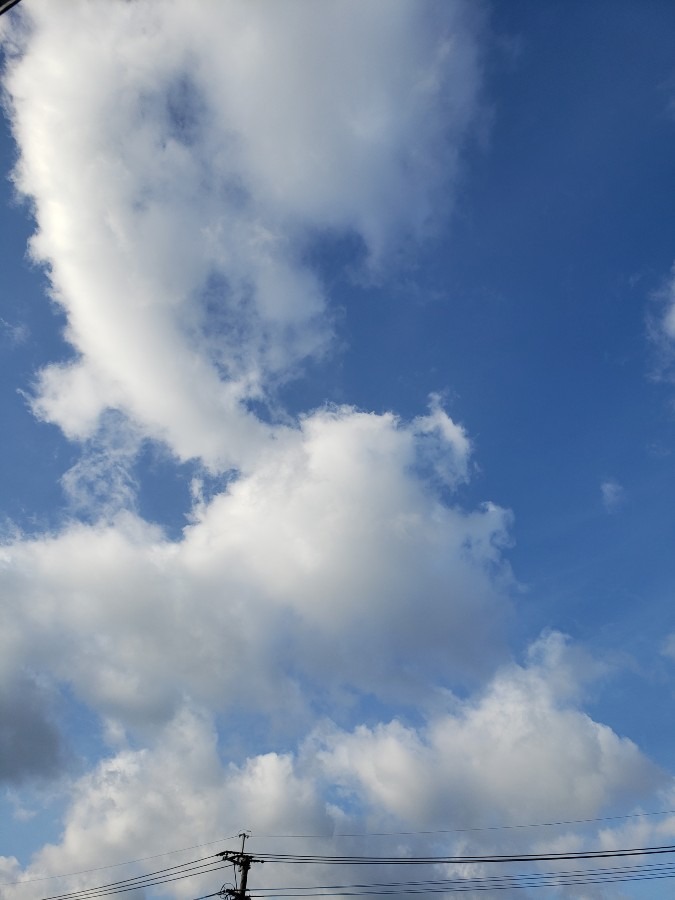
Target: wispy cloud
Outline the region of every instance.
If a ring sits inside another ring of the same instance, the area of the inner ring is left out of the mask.
[[[11,344],[15,346],[19,346],[23,344],[28,340],[30,333],[28,326],[24,323],[17,323],[13,324],[0,317],[0,328],[6,339]]]
[[[625,498],[625,492],[623,486],[613,479],[607,479],[601,483],[600,488],[602,502],[606,512],[611,513],[615,512],[623,505]]]

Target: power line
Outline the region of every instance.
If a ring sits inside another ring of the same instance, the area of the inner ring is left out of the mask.
[[[471,891],[490,891],[544,887],[559,887],[580,885],[617,883],[633,881],[647,881],[675,877],[675,870],[668,873],[619,873],[615,875],[608,873],[598,873],[590,869],[588,873],[570,876],[563,872],[498,876],[491,878],[474,878],[464,879],[454,884],[446,884],[438,888],[398,889],[390,891],[374,891],[370,890],[352,891],[339,891],[333,890],[329,893],[305,894],[300,895],[280,893],[274,895],[279,898],[308,897],[350,897],[399,895],[441,893],[455,893]],[[265,896],[252,894],[249,900],[266,900]]]
[[[0,887],[27,885],[45,881],[68,878],[131,865],[192,850],[223,843],[239,836],[232,835],[227,837],[182,848],[172,850],[161,853],[91,868],[73,872],[40,876],[29,879],[9,882],[0,882]]]
[[[385,894],[391,893],[393,888],[398,892],[414,892],[422,889],[426,890],[441,889],[446,885],[465,884],[467,879],[459,878],[417,881],[321,885],[302,887],[262,888],[255,893],[259,900],[265,900],[267,895],[289,897],[322,896],[324,891],[363,890],[371,894],[378,888]],[[508,877],[570,876],[580,876],[614,874],[662,874],[675,875],[675,868],[672,863],[655,865],[573,870],[562,870],[550,872],[528,873],[518,873],[511,876],[497,875],[476,877],[470,880],[487,882]]]
[[[547,863],[581,861],[595,862],[674,854],[675,844],[609,850],[591,850],[562,853],[535,853],[450,856],[380,856],[259,853],[254,857],[243,852],[225,851],[155,870],[151,872],[90,887],[51,895],[42,900],[93,900],[143,888],[149,888],[196,876],[203,876],[233,865],[244,875],[252,862],[267,862],[292,865],[393,866],[401,865],[416,866],[533,863]],[[272,893],[280,897],[319,897],[328,890],[341,896],[357,896],[377,894],[435,892],[442,890],[468,890],[466,883],[491,884],[489,880],[533,878],[539,879],[600,878],[606,880],[634,880],[638,878],[669,878],[675,876],[675,861],[653,862],[640,865],[617,865],[607,869],[586,868],[579,871],[549,872],[527,875],[505,874],[467,879],[428,880],[417,882],[378,882],[354,885],[323,885],[307,888],[263,888],[254,897],[266,898]],[[206,895],[198,900],[218,896],[236,896],[236,900],[252,900],[246,893],[246,879],[242,878],[242,885],[233,891],[223,888],[218,892]]]
[[[269,900],[270,895],[281,898],[310,898],[332,896],[366,896],[447,892],[472,889],[477,890],[498,889],[502,887],[552,886],[559,885],[645,880],[675,877],[675,863],[661,863],[630,866],[590,869],[560,870],[547,872],[506,874],[471,877],[399,882],[378,882],[363,884],[345,884],[321,885],[308,887],[264,888],[254,894],[252,900]]]
[[[606,822],[648,817],[675,815],[675,809],[650,811],[601,817],[530,823],[520,823],[488,826],[462,827],[451,829],[379,832],[337,832],[330,835],[310,834],[255,834],[255,838],[294,839],[311,839],[332,840],[338,838],[426,836],[461,833],[466,833],[565,826]],[[0,883],[0,887],[19,886],[45,881],[78,876],[135,864],[224,842],[235,839],[239,835],[230,835],[225,837],[152,855],[71,872],[40,876],[28,879]],[[0,15],[4,9],[0,0]]]
[[[499,864],[525,862],[597,861],[630,857],[675,853],[675,844],[614,850],[586,851],[559,853],[425,857],[308,856],[260,853],[254,858],[247,854],[228,851],[136,876],[88,888],[52,895],[42,900],[92,900],[143,888],[147,888],[217,871],[233,864],[241,869],[243,861],[273,862],[300,865],[306,864],[341,865],[378,865]],[[675,873],[675,862],[641,866],[621,867],[605,870],[586,869],[576,873],[563,872],[541,873],[531,878],[602,877],[606,879],[645,877],[672,877]],[[387,885],[380,883],[370,885],[344,886],[348,895],[358,896],[377,893],[421,893],[412,883],[396,882],[388,886],[401,885],[395,891],[389,890]],[[224,889],[207,897],[231,895],[241,900],[252,900],[245,892],[246,884],[242,879],[242,885],[233,892]],[[288,897],[309,897],[322,895],[296,889],[285,889]],[[493,880],[521,877],[516,875],[497,875],[487,877]],[[437,891],[431,882],[421,882],[428,893]],[[478,883],[481,879],[461,879],[461,885],[471,882]],[[447,879],[442,889],[450,890]],[[256,897],[269,896],[261,891]],[[279,895],[285,893],[282,889],[274,892]],[[484,877],[482,883],[489,884],[488,879]],[[452,890],[467,889],[466,887],[457,887]],[[323,886],[314,891],[325,891]]]
[[[0,15],[1,15],[8,11],[20,2],[20,0],[0,0]]]
[[[218,853],[211,856],[165,868],[152,872],[92,887],[48,896],[42,900],[93,900],[97,898],[122,893],[141,888],[151,887],[199,875],[211,873],[229,867],[230,863],[223,861]]]
[[[254,834],[258,838],[321,839],[375,837],[389,837],[464,833],[563,826],[600,823],[635,818],[675,815],[675,809],[657,811],[651,811],[600,817],[545,822],[508,824],[488,826],[462,827],[446,829],[407,831],[373,832],[337,832],[331,835],[309,834]]]
[[[264,853],[257,854],[259,860],[286,864],[357,865],[429,865],[450,864],[459,865],[472,864],[517,862],[568,861],[586,859],[603,859],[675,853],[675,844],[613,850],[582,851],[563,853],[522,854],[503,854],[460,856],[392,857],[358,856],[306,855]]]

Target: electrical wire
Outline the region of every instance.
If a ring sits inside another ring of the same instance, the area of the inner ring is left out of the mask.
[[[368,832],[337,832],[330,835],[308,834],[255,834],[255,838],[322,839],[330,840],[337,838],[389,837],[465,833],[564,826],[601,823],[636,818],[675,815],[675,808],[666,810],[651,811],[600,817],[532,823],[521,823],[489,826],[461,827],[449,829],[422,830],[414,831]]]
[[[341,884],[294,888],[266,888],[251,894],[252,900],[269,900],[270,895],[280,898],[317,898],[329,896],[382,896],[457,892],[471,890],[494,890],[509,887],[565,886],[569,885],[662,879],[675,877],[675,863],[592,869],[563,870],[548,872],[508,874],[424,881],[371,883],[367,884]]]
[[[200,848],[217,844],[221,844],[239,837],[239,835],[233,835],[223,838],[161,853],[91,868],[67,873],[38,876],[30,879],[8,882],[0,882],[0,887],[19,886],[52,880],[63,879],[136,864]]]
[[[1,15],[8,11],[20,2],[20,0],[3,0],[0,3],[0,15]]]
[[[614,850],[583,851],[562,853],[522,854],[504,854],[461,856],[393,857],[310,855],[275,854],[271,853],[256,853],[258,861],[290,864],[355,865],[413,865],[464,864],[548,861],[567,861],[585,859],[602,859],[675,853],[675,845],[655,846]]]
[[[361,896],[377,894],[410,893],[468,890],[466,884],[496,885],[528,878],[537,879],[543,884],[546,880],[559,879],[560,883],[572,879],[571,883],[591,883],[577,879],[627,880],[675,877],[675,861],[653,861],[631,864],[630,858],[675,854],[675,844],[609,850],[591,850],[561,853],[522,853],[461,856],[381,856],[256,853],[251,861],[294,865],[407,866],[467,865],[570,862],[583,860],[589,863],[616,860],[618,864],[607,868],[591,868],[524,875],[516,873],[457,879],[386,882],[352,885],[321,885],[309,888],[284,887],[276,889],[266,888],[256,893],[255,897],[321,897],[328,889],[337,896]],[[90,887],[49,895],[42,900],[94,900],[139,889],[150,888],[200,875],[206,875],[234,865],[236,861],[216,853],[142,874]],[[627,860],[625,865],[620,865],[620,860]],[[219,896],[218,892],[205,897]]]
[[[585,883],[578,879],[631,880],[638,878],[662,878],[675,876],[675,862],[651,862],[640,865],[558,872],[548,872],[526,875],[514,873],[462,879],[446,879],[442,881],[376,883],[355,885],[319,886],[305,889],[281,888],[273,892],[280,897],[321,897],[328,889],[333,894],[343,896],[361,896],[378,894],[413,893],[468,890],[467,884],[491,885],[512,884],[527,878],[536,879],[544,883],[546,879],[573,880],[569,883]],[[675,853],[675,845],[569,853],[525,854],[442,857],[295,856],[279,854],[256,854],[252,861],[285,863],[299,865],[315,864],[334,865],[377,865],[500,864],[526,862],[555,862],[581,860],[596,861]],[[42,900],[92,900],[143,888],[150,888],[195,876],[208,874],[233,865],[232,859],[224,859],[221,853],[205,857],[136,876],[92,887],[50,895]],[[255,897],[269,897],[273,889],[258,892]],[[218,892],[205,897],[218,896]]]
[[[503,825],[468,827],[460,827],[452,829],[446,829],[388,832],[337,832],[331,835],[309,834],[280,834],[256,833],[255,838],[286,839],[310,839],[331,840],[339,838],[391,837],[408,836],[425,836],[461,833],[465,833],[566,826],[616,821],[636,818],[675,815],[675,809],[651,811],[592,818],[531,823],[520,823]],[[139,863],[236,839],[240,836],[236,834],[210,841],[168,851],[162,853],[72,872],[40,876],[34,878],[16,881],[0,882],[0,887],[19,886],[45,881],[78,876]],[[4,9],[0,1],[0,15]]]
[[[152,872],[96,886],[63,893],[50,895],[42,900],[92,900],[98,898],[168,883],[199,875],[207,874],[224,869],[232,865],[230,861],[224,861],[218,853],[214,855],[197,860],[165,868]]]

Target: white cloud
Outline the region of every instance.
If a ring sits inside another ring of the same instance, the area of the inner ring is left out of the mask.
[[[163,0],[129,4],[79,0],[62,9],[38,0],[25,11],[32,27],[14,37],[20,46],[6,77],[13,127],[21,152],[16,178],[20,190],[33,200],[38,228],[32,243],[33,255],[48,268],[55,297],[67,315],[66,337],[76,353],[72,362],[45,367],[36,386],[35,411],[78,440],[92,435],[105,407],[123,410],[152,438],[165,441],[180,458],[199,457],[212,467],[245,467],[271,433],[245,409],[246,400],[261,398],[278,379],[288,377],[305,357],[323,352],[331,330],[323,287],[302,259],[312,234],[350,232],[360,236],[375,264],[402,234],[419,233],[432,215],[434,194],[454,181],[460,148],[476,110],[479,75],[475,34],[481,17],[462,1],[438,5],[407,0],[313,4],[304,0],[290,0],[281,6],[237,0],[184,4]]]
[[[625,496],[624,487],[613,479],[607,479],[602,482],[600,487],[602,502],[605,509],[608,513],[616,512],[623,503]]]
[[[662,315],[661,326],[665,337],[670,340],[675,340],[675,279],[671,279],[663,293],[662,298],[665,302],[665,308]]]
[[[442,407],[440,395],[433,394],[430,399],[430,411],[428,415],[419,417],[414,421],[420,440],[420,461],[429,465],[437,477],[450,488],[469,479],[469,461],[471,453],[471,443],[464,429],[450,418]],[[452,453],[447,452],[451,449]]]
[[[651,376],[658,380],[663,379],[672,380],[673,361],[675,357],[675,267],[672,267],[670,274],[661,287],[651,297],[651,306],[647,318],[647,331],[655,352]]]
[[[51,537],[15,541],[3,547],[0,577],[5,598],[4,661],[7,667],[32,663],[73,684],[80,696],[101,711],[129,721],[166,717],[186,693],[217,707],[250,700],[268,710],[281,702],[292,711],[299,684],[308,679],[306,701],[344,687],[417,703],[431,682],[474,677],[489,670],[500,656],[501,625],[508,607],[509,571],[500,556],[510,516],[491,504],[469,513],[444,505],[415,470],[419,443],[429,438],[427,419],[406,425],[390,415],[376,416],[345,408],[319,412],[305,418],[300,429],[284,431],[254,472],[231,483],[227,490],[196,510],[182,540],[173,542],[128,512],[93,527],[75,523]],[[448,433],[435,435],[437,457],[446,448],[444,468],[463,474],[466,465],[464,435],[438,409],[434,413]]]
[[[120,511],[136,509],[138,485],[132,473],[133,464],[140,448],[141,442],[137,434],[124,417],[110,412],[101,416],[99,428],[94,436],[84,444],[81,455],[74,465],[62,476],[61,483],[72,510],[77,514],[112,521]]]
[[[574,668],[565,664],[560,635],[550,635],[526,668],[512,664],[499,673],[480,696],[458,704],[454,710],[435,716],[424,729],[413,729],[396,721],[373,728],[361,727],[349,734],[329,732],[322,760],[332,777],[375,809],[383,809],[403,821],[423,827],[443,827],[450,812],[466,825],[483,823],[492,817],[505,824],[594,816],[611,801],[634,799],[666,780],[629,739],[619,738],[611,729],[594,721],[569,700],[579,687]]]
[[[675,633],[670,633],[665,639],[662,646],[661,650],[661,654],[675,661]]]
[[[76,889],[128,877],[140,868],[135,867],[87,873],[86,870],[177,849],[238,834],[244,822],[254,824],[258,830],[287,831],[300,822],[307,830],[324,833],[332,831],[332,823],[313,781],[294,768],[293,758],[287,754],[267,753],[248,759],[240,766],[223,766],[218,754],[217,735],[209,716],[197,710],[183,710],[167,725],[152,748],[139,749],[122,748],[73,784],[62,836],[57,843],[45,845],[21,874],[28,879],[50,874],[84,872],[76,877],[50,883],[51,893],[60,888]],[[223,881],[231,881],[231,870],[223,870],[163,886],[167,895],[186,898],[218,889]],[[234,844],[224,842],[223,847],[217,845],[153,860],[140,867],[150,871],[211,854]],[[3,888],[3,898],[31,898],[45,895],[44,881],[31,885]],[[8,860],[8,874],[14,881],[19,873]]]
[[[569,700],[582,686],[574,682],[578,659],[567,659],[570,649],[559,635],[550,635],[533,648],[528,665],[505,667],[475,700],[454,703],[417,728],[397,722],[343,731],[328,723],[308,735],[295,752],[253,754],[238,764],[223,764],[212,718],[199,709],[183,707],[143,750],[122,746],[74,784],[61,838],[38,853],[22,874],[27,878],[40,874],[76,871],[136,858],[140,846],[146,856],[234,835],[244,826],[255,833],[251,847],[297,852],[352,853],[439,854],[579,848],[574,831],[479,829],[486,825],[541,821],[549,817],[580,818],[597,815],[606,805],[648,796],[656,788],[673,791],[671,782],[641,755],[634,745],[571,706]],[[251,878],[256,887],[363,881],[363,868],[284,867],[254,866]],[[672,822],[643,823],[612,829],[595,825],[590,837],[604,847],[640,845],[672,832]],[[472,823],[480,827],[475,832],[401,835],[383,843],[381,838],[330,839],[334,833],[423,828],[462,828]],[[188,897],[216,890],[228,873],[213,873],[163,887],[169,896]],[[235,845],[226,843],[144,863],[146,872]],[[79,888],[107,880],[100,870],[55,885],[60,890]],[[44,885],[5,891],[7,898],[41,896]],[[325,836],[323,840],[301,839],[279,843],[269,835],[290,834]],[[379,869],[378,880],[399,880],[400,870]],[[463,874],[476,875],[475,866]],[[129,876],[128,868],[115,877]]]
[[[29,337],[30,333],[28,326],[24,323],[13,324],[0,317],[0,331],[4,333],[8,342],[13,346],[19,346],[26,343]]]
[[[496,814],[503,821],[547,815],[552,806],[574,817],[652,789],[660,777],[634,746],[580,711],[579,665],[555,636],[540,643],[526,665],[501,668],[511,575],[503,557],[511,516],[492,503],[466,510],[442,498],[470,477],[470,439],[433,398],[429,412],[408,422],[347,407],[315,411],[290,424],[268,425],[248,409],[331,342],[331,313],[323,285],[306,261],[314,239],[350,235],[360,240],[371,269],[382,270],[398,242],[425,234],[440,195],[449,206],[461,150],[477,108],[479,15],[475,3],[410,0],[247,2],[135,2],[30,0],[5,81],[19,151],[16,185],[34,204],[37,226],[31,252],[46,266],[74,357],[41,370],[33,410],[83,444],[83,457],[63,480],[74,509],[97,518],[94,525],[73,521],[54,534],[8,539],[0,550],[0,674],[7,685],[28,667],[49,685],[66,686],[104,722],[118,749],[73,784],[61,840],[38,851],[26,874],[82,868],[167,849],[167,832],[178,847],[249,827],[326,833],[361,816],[410,822],[472,821]],[[211,470],[235,469],[225,491],[206,502],[196,494],[191,521],[180,540],[173,541],[135,514],[131,460],[144,439],[162,440],[178,459],[196,458]],[[249,709],[269,724],[284,718],[290,752],[257,747],[241,765],[222,764],[216,729],[236,707]],[[396,721],[358,727],[342,712],[374,700],[429,715],[424,727]],[[449,691],[483,681],[484,689],[460,702]],[[317,710],[343,722],[311,732]],[[16,874],[16,861],[0,858],[1,870]],[[176,893],[194,896],[194,883]]]

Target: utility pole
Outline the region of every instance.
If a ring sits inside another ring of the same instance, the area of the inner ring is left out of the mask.
[[[232,862],[239,872],[239,884],[233,889],[223,887],[219,893],[221,897],[233,900],[250,900],[246,893],[247,887],[248,874],[250,867],[253,862],[263,862],[263,860],[257,860],[251,855],[244,852],[246,839],[250,835],[246,832],[242,832],[238,836],[242,838],[241,851],[225,851],[219,854],[224,861]]]

